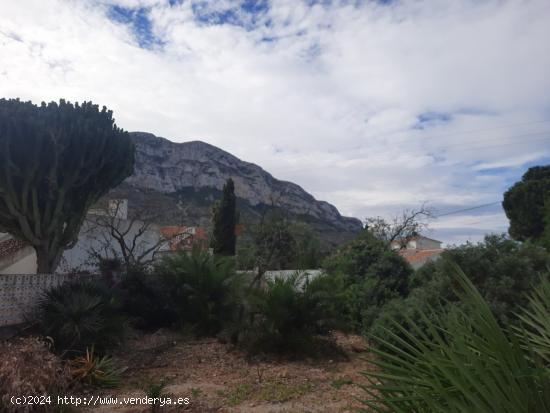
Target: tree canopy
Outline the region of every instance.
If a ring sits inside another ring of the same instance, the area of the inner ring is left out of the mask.
[[[247,225],[247,234],[239,240],[238,253],[238,268],[245,270],[256,269],[260,277],[267,270],[306,269],[318,268],[321,256],[321,243],[317,233],[307,224],[285,215],[280,209],[273,208],[265,210],[258,222]]]
[[[79,230],[89,207],[110,189],[120,183],[133,172],[134,156],[133,144],[128,134],[116,126],[111,111],[88,102],[72,104],[63,100],[38,106],[18,99],[0,99],[0,231],[5,231],[33,246],[37,252],[38,272],[54,272],[64,250],[72,247],[77,242]]]
[[[543,243],[548,248],[550,245],[550,165],[532,167],[525,173],[520,181],[516,183],[504,194],[503,207],[507,216],[510,221],[509,233],[511,237],[520,241],[530,240]]]
[[[235,255],[236,241],[235,227],[237,223],[236,197],[234,191],[234,181],[229,177],[223,188],[222,198],[214,204],[212,221],[213,225],[213,230],[211,246],[215,255]]]
[[[340,277],[344,288],[343,307],[340,312],[347,318],[348,324],[358,331],[367,331],[371,326],[383,306],[390,300],[407,297],[409,290],[409,279],[413,272],[409,264],[395,252],[391,250],[387,242],[379,239],[368,229],[364,229],[354,240],[341,247],[323,262],[323,267],[329,274]]]

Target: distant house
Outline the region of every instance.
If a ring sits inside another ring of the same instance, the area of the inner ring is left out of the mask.
[[[394,240],[391,244],[391,249],[394,250],[408,249],[415,250],[430,250],[441,249],[442,242],[437,240],[432,239],[424,236],[419,235],[404,239]]]
[[[438,259],[444,250],[441,246],[443,242],[419,235],[413,237],[393,241],[390,245],[391,249],[397,251],[399,255],[406,259],[413,268],[415,269],[419,268],[428,262]]]
[[[153,222],[154,218],[144,221],[130,215],[129,210],[128,200],[124,199],[110,200],[104,205],[90,209],[80,231],[77,244],[70,250],[65,251],[62,262],[58,268],[58,272],[86,271],[90,272],[95,270],[97,256],[121,258],[123,254],[119,241],[114,238],[113,234],[123,239],[126,246],[131,249],[132,256],[140,259],[140,263],[150,263],[159,259],[164,255],[175,251],[184,250],[188,251],[198,244],[203,245],[206,238],[206,232],[202,227],[170,226],[161,226]]]
[[[0,274],[35,274],[37,271],[37,262],[34,248],[21,241],[14,239],[8,234],[0,233]]]
[[[176,251],[183,250],[188,251],[192,250],[195,245],[203,246],[206,239],[206,233],[204,229],[200,227],[171,226],[160,227],[160,232],[165,239],[168,240],[168,251]],[[163,249],[164,252],[167,249]]]
[[[148,262],[154,259],[158,251],[166,248],[165,241],[158,225],[151,222],[145,222],[128,216],[128,199],[111,199],[103,205],[98,205],[90,208],[80,230],[77,243],[73,248],[64,252],[61,262],[57,269],[58,273],[73,272],[96,272],[97,256],[111,258],[115,257],[122,258],[122,250],[118,241],[114,238],[113,234],[122,237],[126,246],[132,249],[132,255],[140,258],[141,262]]]

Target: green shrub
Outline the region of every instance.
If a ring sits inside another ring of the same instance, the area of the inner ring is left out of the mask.
[[[238,239],[237,260],[238,268],[242,270],[250,270],[254,268],[260,268],[260,270],[308,269],[315,269],[319,267],[321,258],[324,254],[322,245],[318,235],[307,223],[296,220],[292,220],[285,216],[281,211],[272,210],[266,211],[259,223],[249,225],[245,234]]]
[[[456,282],[451,275],[453,266],[457,265],[465,272],[487,302],[491,310],[501,325],[506,326],[517,324],[518,320],[515,314],[520,308],[524,308],[528,301],[527,293],[540,282],[540,278],[550,267],[550,255],[542,248],[528,244],[520,244],[505,237],[492,235],[485,238],[484,242],[476,244],[468,243],[458,247],[451,248],[443,253],[441,259],[427,264],[415,272],[410,279],[411,290],[407,298],[391,300],[378,311],[368,332],[387,339],[386,331],[390,329],[395,333],[394,319],[400,322],[405,322],[405,315],[421,326],[425,326],[419,312],[428,313],[428,309],[435,306],[445,306],[451,303],[462,306],[454,292]]]
[[[501,324],[508,324],[515,319],[514,312],[527,304],[527,294],[539,281],[541,276],[547,272],[550,267],[550,254],[542,248],[527,244],[522,244],[511,240],[505,236],[490,235],[485,237],[484,242],[474,244],[468,243],[458,247],[450,248],[442,254],[442,259],[428,264],[418,270],[411,279],[411,286],[425,288],[448,300],[456,301],[452,286],[454,280],[449,275],[449,263],[457,265],[462,269],[480,292]]]
[[[45,336],[49,336],[53,338],[56,351],[65,353],[70,352],[84,353],[86,348],[94,346],[97,350],[101,352],[117,343],[123,335],[125,323],[125,319],[120,316],[120,308],[108,287],[99,282],[86,280],[86,281],[68,282],[47,292],[38,305],[35,317],[38,332]]]
[[[550,372],[548,361],[538,355],[545,354],[550,344],[549,314],[550,288],[547,280],[532,297],[528,308],[523,317],[533,329],[530,335],[525,335],[525,329],[518,329],[515,334],[501,327],[486,301],[462,272],[455,270],[456,274],[452,279],[460,290],[458,294],[460,305],[432,308],[428,311],[420,310],[420,316],[426,326],[420,326],[413,320],[406,318],[407,325],[396,322],[396,326],[400,333],[387,332],[391,340],[373,336],[378,347],[371,349],[376,356],[372,361],[380,369],[364,373],[370,382],[365,388],[369,396],[365,403],[372,411],[421,412],[492,412],[514,413],[529,412],[550,412]]]
[[[198,334],[209,335],[216,334],[221,331],[225,323],[231,319],[235,313],[237,292],[239,288],[241,278],[236,274],[233,259],[226,257],[217,257],[195,248],[191,253],[181,252],[166,258],[156,270],[165,286],[167,293],[168,306],[179,326],[189,325],[193,326]]]
[[[124,315],[128,317],[136,328],[148,330],[154,330],[163,327],[167,327],[172,325],[176,321],[175,312],[169,297],[169,293],[164,279],[156,273],[147,271],[141,268],[134,268],[123,274],[122,279],[116,290],[117,295],[121,304],[121,309]]]
[[[381,308],[376,318],[370,328],[363,333],[368,336],[373,335],[391,342],[392,338],[390,332],[401,336],[400,330],[396,326],[396,321],[402,325],[407,326],[409,320],[413,320],[420,329],[425,333],[427,329],[426,324],[421,315],[423,311],[427,316],[432,321],[436,314],[430,311],[431,308],[439,308],[443,306],[442,300],[435,294],[428,290],[422,289],[418,289],[412,291],[408,298],[402,299],[395,299],[390,301]]]
[[[324,334],[338,324],[336,309],[333,299],[332,280],[325,276],[320,276],[310,281],[301,273],[297,273],[287,278],[277,278],[273,280],[268,280],[266,287],[250,288],[245,299],[243,315],[237,327],[238,335],[237,339],[244,347],[253,352],[277,352],[282,353],[315,351],[312,347],[312,341],[315,335]]]
[[[389,301],[406,297],[409,292],[409,279],[412,273],[412,269],[404,259],[394,252],[390,250],[386,243],[375,238],[369,231],[365,230],[354,240],[341,248],[324,262],[323,266],[328,273],[341,279],[341,293],[346,299],[339,301],[344,304],[340,310],[341,314],[346,318],[348,327],[356,331],[365,331],[369,329],[383,306]]]
[[[154,403],[150,404],[150,413],[156,413],[162,411],[162,406],[156,401],[162,398],[168,398],[169,396],[166,391],[166,388],[168,384],[167,380],[163,379],[159,382],[149,382],[144,389],[147,398],[154,399]]]

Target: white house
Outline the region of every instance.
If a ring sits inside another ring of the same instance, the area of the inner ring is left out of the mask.
[[[424,236],[419,235],[404,239],[394,240],[391,244],[391,248],[394,250],[399,250],[404,248],[414,250],[428,250],[441,249],[442,242],[437,240],[432,239]]]
[[[113,235],[113,231],[124,240],[126,251],[131,253],[135,258],[140,257],[141,262],[152,260],[157,253],[169,249],[158,225],[134,219],[127,219],[126,211],[122,212],[118,208],[116,213],[110,208],[108,209],[114,213],[110,214],[95,213],[92,209],[88,214],[80,230],[77,243],[73,248],[65,251],[56,272],[60,273],[73,272],[90,272],[97,271],[96,265],[97,261],[94,257],[94,253],[105,258],[123,258],[121,245]]]
[[[415,269],[419,268],[428,262],[438,259],[444,250],[441,246],[443,242],[419,235],[413,237],[393,241],[390,246],[392,250],[398,251],[399,255],[406,259],[413,268]]]

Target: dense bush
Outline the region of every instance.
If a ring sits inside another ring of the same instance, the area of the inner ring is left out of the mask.
[[[128,270],[122,277],[121,281],[117,286],[116,293],[121,305],[121,310],[125,316],[129,319],[134,327],[146,330],[154,330],[163,327],[170,327],[176,320],[176,316],[173,304],[169,299],[169,293],[166,284],[161,276],[153,271],[147,271],[143,268],[136,267]]]
[[[420,317],[420,311],[427,311],[428,306],[446,305],[450,302],[457,302],[452,274],[453,265],[458,265],[470,279],[484,298],[498,321],[504,326],[518,322],[514,313],[527,304],[527,293],[550,268],[550,255],[542,248],[529,244],[522,244],[511,240],[504,236],[490,235],[483,242],[475,244],[469,243],[449,249],[443,253],[441,259],[428,263],[415,272],[410,279],[411,292],[407,298],[392,300],[381,309],[373,322],[371,333],[384,337],[387,328],[393,329],[392,318],[404,323],[406,315],[420,325],[424,324]]]
[[[59,352],[68,353],[84,353],[86,349],[94,345],[97,350],[102,352],[118,342],[124,331],[125,320],[120,315],[120,308],[110,288],[100,282],[86,280],[78,282],[68,282],[45,293],[37,308],[35,317],[37,330],[42,335],[52,337],[55,349]]]
[[[388,331],[388,338],[374,337],[377,347],[372,350],[376,356],[372,362],[380,368],[376,371],[365,372],[370,384],[364,387],[370,398],[364,402],[374,411],[457,412],[502,412],[507,413],[550,412],[550,367],[548,363],[550,352],[550,285],[546,279],[531,298],[527,311],[521,311],[525,325],[513,333],[499,324],[489,305],[462,272],[452,278],[459,291],[459,305],[455,304],[445,307],[428,307],[419,311],[423,326],[408,318],[406,326],[396,320],[397,332]]]
[[[241,345],[253,352],[284,352],[288,353],[305,352],[312,350],[312,341],[317,334],[325,334],[332,328],[338,325],[336,307],[333,299],[334,283],[329,277],[321,276],[309,281],[303,273],[297,273],[287,278],[277,278],[273,280],[268,280],[265,286],[261,288],[250,288],[245,298],[245,310],[236,327],[238,334],[234,337]]]
[[[412,279],[412,286],[425,286],[431,289],[437,288],[443,297],[453,300],[448,266],[446,261],[453,262],[464,271],[486,300],[499,321],[503,323],[509,323],[514,310],[527,304],[526,292],[530,291],[532,287],[550,267],[550,254],[542,248],[528,244],[522,244],[511,240],[504,236],[491,235],[485,237],[484,242],[476,244],[468,243],[464,245],[447,250],[443,255],[444,260],[437,261],[426,265],[417,272]]]
[[[177,323],[182,327],[186,325],[193,327],[196,333],[207,335],[216,334],[221,331],[226,321],[230,320],[234,314],[236,306],[235,297],[237,297],[241,278],[236,274],[233,259],[225,257],[212,256],[206,252],[195,248],[191,253],[182,252],[166,258],[155,271],[159,274],[167,292],[167,303]]]
[[[394,299],[407,297],[409,290],[409,279],[412,273],[412,269],[404,259],[389,249],[387,243],[377,239],[368,231],[364,230],[356,239],[341,248],[324,262],[324,267],[328,273],[341,280],[341,293],[346,299],[339,301],[343,305],[340,309],[341,313],[347,318],[347,323],[350,328],[357,331],[364,331],[369,329],[380,310],[386,303]]]
[[[323,254],[321,242],[316,232],[306,223],[288,218],[279,211],[268,211],[259,222],[247,227],[247,232],[239,239],[237,255],[237,265],[240,270],[250,270],[258,267],[262,271],[268,270],[301,269],[314,269],[319,267],[321,258]]]

